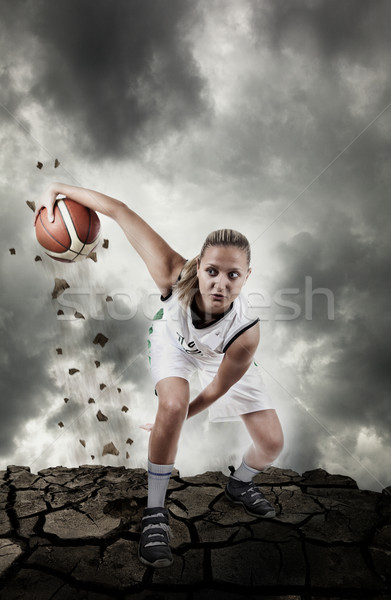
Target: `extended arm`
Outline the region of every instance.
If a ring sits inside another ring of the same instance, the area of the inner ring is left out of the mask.
[[[226,353],[213,380],[200,393],[190,404],[187,418],[194,416],[205,409],[223,395],[245,374],[253,360],[254,355],[259,342],[259,324],[256,324],[245,332],[231,344]]]
[[[143,219],[122,202],[99,192],[61,183],[53,183],[47,189],[37,205],[35,216],[35,222],[42,207],[47,207],[49,221],[53,219],[53,210],[56,198],[60,194],[89,208],[112,218],[120,225],[129,241],[145,263],[152,277],[164,297],[170,291],[178,276],[186,260],[171,248],[160,235],[155,232]]]

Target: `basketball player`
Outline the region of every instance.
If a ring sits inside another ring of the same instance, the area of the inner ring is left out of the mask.
[[[151,427],[148,458],[148,503],[143,515],[138,557],[144,564],[159,567],[169,566],[173,561],[169,541],[169,526],[168,511],[164,506],[169,479],[174,465],[181,429],[186,419],[208,408],[210,421],[242,420],[252,440],[239,467],[231,470],[225,492],[226,497],[235,504],[240,504],[248,514],[265,519],[275,517],[275,510],[252,480],[255,475],[261,472],[275,460],[283,446],[283,434],[277,414],[267,394],[254,356],[259,342],[259,320],[247,316],[247,304],[241,291],[251,272],[249,243],[241,233],[227,229],[214,231],[206,239],[197,258],[187,260],[170,247],[145,221],[122,202],[98,192],[60,183],[52,183],[37,204],[35,219],[42,208],[47,207],[49,220],[53,220],[53,207],[59,194],[112,218],[120,225],[131,244],[142,258],[161,294],[162,307],[155,316],[149,331],[150,365],[158,401],[155,423]],[[199,375],[203,390],[190,402],[189,379],[196,370]]]

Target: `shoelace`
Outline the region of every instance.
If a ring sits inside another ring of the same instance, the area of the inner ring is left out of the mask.
[[[245,496],[244,495],[250,494],[250,497],[254,497],[259,496],[259,498],[257,498],[251,503],[254,505],[259,504],[263,499],[264,501],[264,496],[257,487],[252,486],[248,488],[243,492],[239,495]],[[252,492],[254,493],[249,493]]]
[[[164,537],[164,533],[158,532],[154,533],[150,532],[146,534],[148,539],[155,537],[161,538],[156,541],[148,541],[145,545],[145,547],[150,546],[165,545],[166,547],[167,543]],[[163,524],[152,524],[148,525],[143,528],[143,534],[148,530],[155,529],[159,529],[164,531],[167,535],[168,542],[171,538],[171,531],[170,527],[166,524],[162,523]]]
[[[172,534],[170,526],[165,523],[154,523],[143,526],[142,534],[143,533],[153,529],[163,530],[167,535],[168,542],[171,540]],[[146,543],[145,547],[153,546],[162,545],[166,546],[167,544],[163,533],[157,531],[155,534],[151,532],[147,533],[147,538],[149,539],[153,537],[159,537],[160,539],[156,541],[151,541]],[[156,513],[158,514],[144,516],[143,519],[161,517],[165,516],[161,513]]]

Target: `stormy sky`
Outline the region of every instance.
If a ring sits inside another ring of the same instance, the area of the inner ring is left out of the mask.
[[[362,488],[380,490],[391,483],[387,462],[391,450],[389,317],[390,261],[389,191],[391,166],[390,3],[378,0],[97,0],[0,0],[0,93],[1,295],[0,402],[1,408],[0,469],[9,464],[30,465],[32,472],[53,465],[106,464],[146,467],[148,436],[138,425],[152,420],[157,406],[148,370],[146,342],[150,320],[159,306],[158,293],[145,267],[116,224],[101,215],[102,238],[109,240],[109,248],[98,247],[97,260],[70,265],[54,262],[37,246],[28,201],[36,201],[50,182],[61,181],[98,190],[125,201],[185,257],[195,257],[209,231],[228,226],[242,231],[252,244],[252,273],[245,290],[253,314],[261,316],[261,342],[256,356],[285,431],[285,447],[275,466],[303,471],[319,467],[354,477]],[[238,463],[249,440],[241,423],[210,424],[205,413],[185,423],[176,465],[183,475],[223,469]],[[70,287],[56,299],[51,298],[55,278],[65,278]],[[103,446],[113,441],[119,456],[102,455]],[[104,348],[92,342],[98,332],[109,338]],[[98,409],[109,418],[98,422]],[[192,396],[200,389],[194,379]],[[75,310],[86,318],[74,318]]]

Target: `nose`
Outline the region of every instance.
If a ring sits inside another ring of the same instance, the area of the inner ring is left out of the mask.
[[[221,293],[226,289],[227,289],[228,278],[223,275],[220,275],[215,281],[215,287],[217,292]]]

